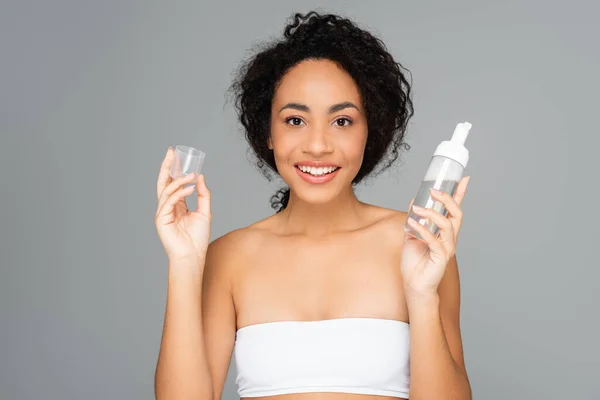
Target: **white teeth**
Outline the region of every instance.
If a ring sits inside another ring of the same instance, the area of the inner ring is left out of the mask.
[[[297,167],[303,172],[308,173],[315,176],[321,176],[325,174],[328,174],[336,170],[339,167],[320,167],[318,168],[301,165]]]

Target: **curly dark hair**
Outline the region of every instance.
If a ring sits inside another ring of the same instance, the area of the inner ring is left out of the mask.
[[[271,109],[275,91],[284,75],[294,66],[307,59],[329,59],[349,73],[356,83],[364,105],[368,129],[368,134],[362,166],[352,183],[357,185],[365,176],[379,173],[390,167],[398,157],[400,146],[409,151],[410,147],[404,140],[407,123],[414,113],[410,84],[402,71],[411,72],[394,60],[382,41],[350,20],[333,14],[322,15],[315,11],[311,11],[306,14],[296,13],[291,21],[285,26],[283,39],[265,45],[255,54],[242,64],[230,88],[235,98],[235,106],[246,137],[257,160],[257,166],[268,180],[272,179],[272,172],[277,173],[274,155],[267,145],[270,134]],[[288,205],[290,188],[282,188],[271,199],[271,206],[278,213]]]

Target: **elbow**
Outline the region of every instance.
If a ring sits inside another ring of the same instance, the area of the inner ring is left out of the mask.
[[[469,379],[467,373],[465,369],[461,369],[461,373],[463,380],[462,379],[463,387],[463,395],[460,399],[467,400],[472,400],[472,391]]]
[[[214,394],[211,387],[200,387],[196,385],[188,386],[173,382],[171,383],[155,379],[154,392],[156,400],[218,400]]]
[[[412,400],[429,400],[433,399],[440,400],[472,400],[472,393],[469,381],[467,376],[464,372],[459,374],[455,374],[452,380],[440,380],[437,385],[431,382],[422,382],[422,384],[417,387],[411,385],[409,398]]]
[[[464,399],[467,400],[472,400],[472,393],[470,385],[467,382],[467,386],[466,393]]]
[[[457,393],[457,395],[452,397],[452,399],[467,400],[472,400],[472,393],[470,383],[467,375],[463,370],[463,373],[461,373],[461,379],[462,377],[459,393]]]

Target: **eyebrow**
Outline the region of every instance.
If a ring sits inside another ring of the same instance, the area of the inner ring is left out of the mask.
[[[360,111],[359,107],[354,104],[355,103],[349,102],[344,102],[332,105],[328,110],[328,114],[334,113],[342,110],[348,108],[354,108],[359,111]],[[279,112],[283,111],[285,109],[292,109],[305,112],[310,112],[310,108],[304,104],[296,103],[289,103],[281,108]]]

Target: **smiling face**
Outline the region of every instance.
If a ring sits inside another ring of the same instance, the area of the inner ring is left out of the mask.
[[[366,144],[368,128],[361,97],[356,84],[350,75],[330,60],[307,60],[298,64],[285,74],[274,96],[271,113],[271,137],[268,145],[273,151],[278,172],[291,189],[295,196],[309,203],[328,203],[346,191],[350,190],[352,181],[360,169]]]

